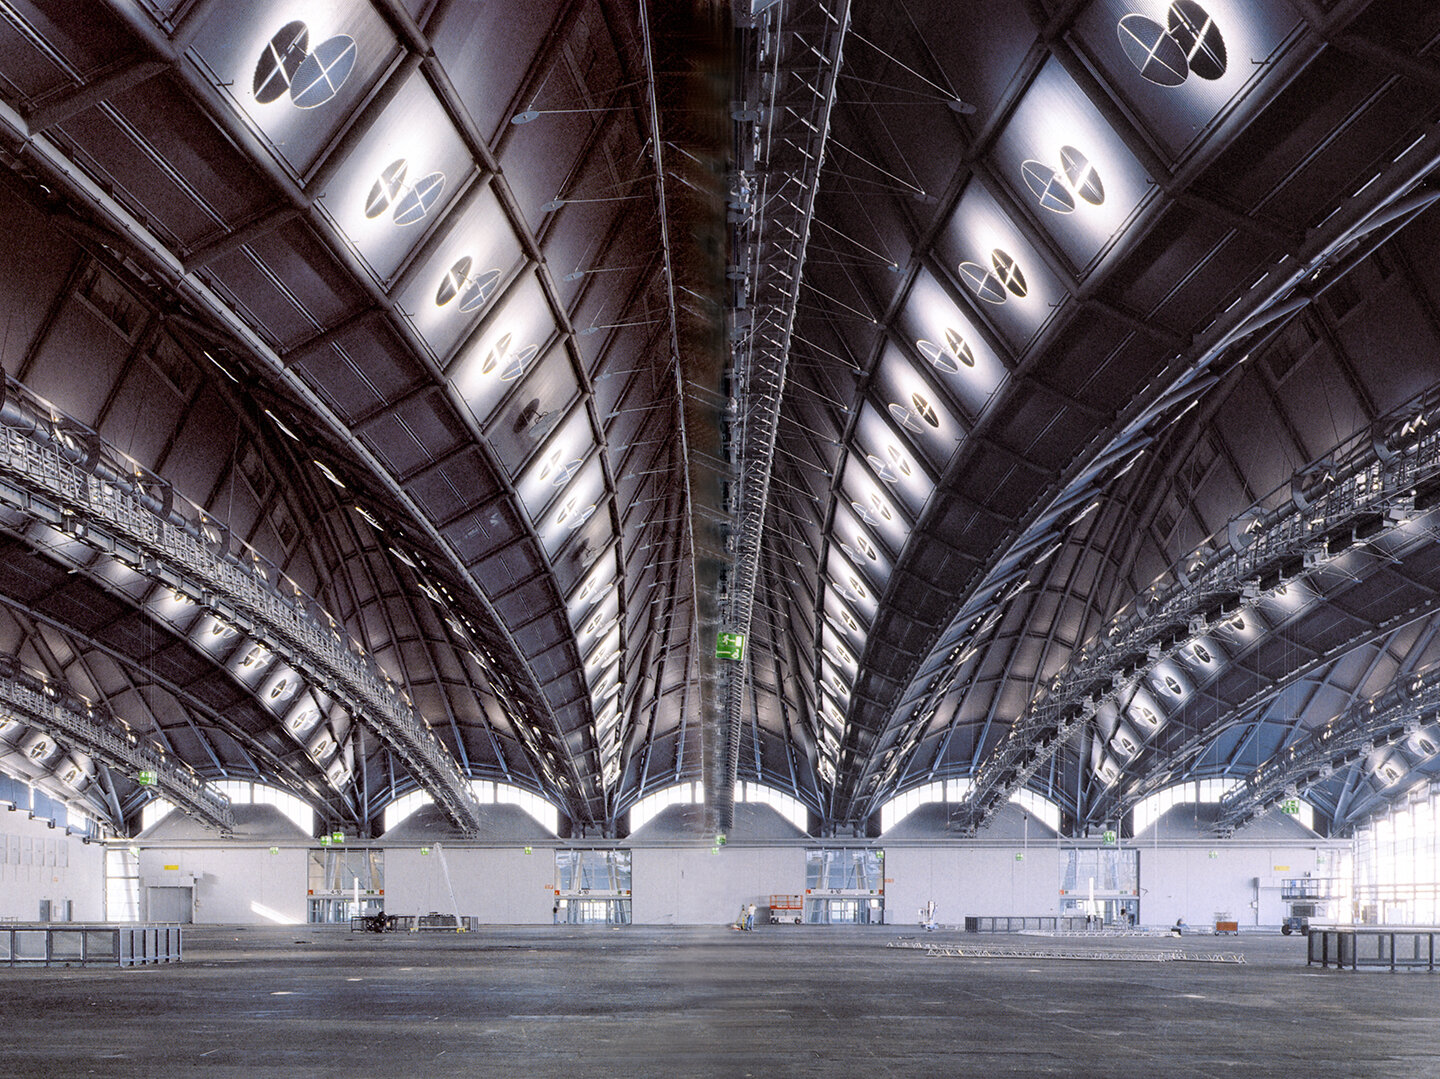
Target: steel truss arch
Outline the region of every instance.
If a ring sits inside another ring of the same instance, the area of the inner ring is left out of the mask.
[[[98,440],[66,437],[66,426],[45,421],[10,386],[0,417],[0,504],[46,524],[159,583],[285,659],[308,687],[339,703],[387,746],[459,827],[472,834],[479,831],[481,810],[458,764],[404,694],[356,643],[341,636],[335,620],[297,586],[282,587],[279,573],[252,551],[236,557],[219,538],[223,533],[208,514],[192,506],[190,518],[171,487],[112,448],[97,450]]]
[[[754,59],[747,58],[746,106],[736,112],[736,140],[742,159],[730,193],[736,252],[748,253],[729,274],[734,282],[731,375],[735,389],[731,417],[736,493],[732,498],[734,563],[721,604],[721,628],[748,637],[758,583],[782,400],[785,391],[792,330],[830,126],[850,14],[849,0],[799,0],[774,6],[755,16]],[[724,754],[710,793],[721,830],[727,830],[733,816],[733,789],[737,774],[750,660],[748,655],[725,668],[722,675]],[[833,783],[838,761],[822,761],[819,769]],[[794,68],[794,55],[803,57],[804,74]]]
[[[1392,746],[1417,733],[1423,725],[1440,717],[1440,670],[1432,670],[1422,675],[1408,675],[1374,698],[1355,705],[1246,777],[1240,786],[1223,797],[1216,829],[1225,835],[1289,797],[1302,795],[1345,767],[1358,767],[1367,752]],[[1440,746],[1432,739],[1430,756]]]
[[[1379,542],[1440,502],[1440,403],[1433,395],[1396,410],[1384,436],[1352,438],[1329,454],[1319,475],[1303,470],[1289,483],[1288,497],[1272,510],[1257,506],[1238,514],[1227,529],[1177,561],[1168,574],[1114,617],[1102,639],[1093,640],[1041,691],[979,771],[963,807],[971,830],[985,823],[1034,772],[1084,730],[1091,730],[1097,709],[1108,703],[1122,709],[1162,662],[1173,659],[1209,627],[1242,614],[1264,594],[1327,568],[1356,544]]]
[[[0,715],[37,729],[111,767],[138,778],[144,772],[160,794],[206,823],[228,833],[234,828],[234,818],[229,799],[208,786],[192,768],[146,742],[108,708],[96,706],[27,671],[16,657],[0,654]]]
[[[1407,626],[1433,616],[1440,608],[1440,596],[1424,602],[1413,611],[1408,610],[1382,624],[1370,627],[1334,648],[1318,654],[1230,708],[1204,730],[1194,732],[1180,744],[1167,749],[1147,766],[1144,775],[1127,786],[1123,793],[1106,803],[1091,804],[1086,818],[1090,823],[1121,818],[1139,801],[1174,784],[1188,780],[1187,769],[1204,755],[1219,736],[1253,720],[1265,707],[1281,697],[1285,691],[1312,678],[1355,650],[1387,641]]]
[[[957,652],[967,656],[1002,613],[1011,589],[1022,586],[1035,559],[1049,556],[1086,505],[1102,497],[1109,482],[1128,469],[1158,427],[1189,408],[1219,381],[1231,350],[1262,330],[1282,324],[1310,305],[1315,297],[1353,268],[1358,254],[1399,231],[1438,198],[1424,182],[1440,161],[1440,131],[1432,129],[1414,143],[1415,155],[1393,162],[1308,235],[1302,247],[1288,254],[1180,352],[1126,409],[1101,439],[1077,456],[1051,498],[1036,507],[1020,532],[1000,548],[928,654],[915,665],[913,677],[887,713],[880,731],[926,723],[943,688],[951,683],[963,664],[949,660]],[[1015,762],[993,758],[981,767],[987,783]],[[870,811],[883,799],[884,784],[878,784],[865,803]],[[996,754],[1018,747],[1009,735],[997,747]],[[1047,760],[1053,748],[1048,743],[1040,748],[1040,757]],[[978,784],[974,796],[984,795]]]

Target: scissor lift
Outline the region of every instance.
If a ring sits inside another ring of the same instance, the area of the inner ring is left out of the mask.
[[[787,922],[795,924],[801,924],[803,916],[803,899],[801,895],[795,894],[770,894],[768,904],[770,924],[781,924]]]
[[[1332,903],[1339,899],[1341,882],[1334,878],[1307,877],[1281,879],[1281,901],[1286,906],[1287,915],[1281,927],[1282,934],[1307,933],[1312,920],[1322,923],[1333,919]]]

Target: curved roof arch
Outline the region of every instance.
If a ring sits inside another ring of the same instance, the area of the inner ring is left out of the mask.
[[[1187,777],[1259,777],[1332,721],[1428,673],[1436,660],[1429,438],[1440,340],[1434,13],[1397,1],[1072,0],[626,4],[603,0],[473,6],[454,0],[334,0],[300,16],[279,0],[103,0],[91,5],[11,0],[0,19],[0,176],[7,391],[6,438],[58,441],[82,471],[104,444],[139,471],[146,498],[180,497],[213,547],[254,553],[314,600],[308,613],[384,676],[364,706],[311,672],[347,767],[331,771],[242,680],[161,608],[191,580],[172,565],[128,591],[105,551],[75,554],[75,514],[5,503],[0,649],[125,718],[202,777],[264,779],[306,797],[323,817],[367,829],[397,794],[492,779],[545,795],[577,834],[615,834],[638,798],[680,782],[705,782],[709,823],[724,831],[738,780],[796,797],[829,832],[875,832],[886,800],[927,782],[974,779],[973,819],[1021,788],[1061,805],[1066,831],[1104,824],[1149,792]],[[1306,782],[1336,829],[1431,762],[1413,741]],[[123,829],[145,795],[133,776],[95,774],[91,807]],[[1289,523],[1287,558],[1219,582],[1208,569]],[[1061,687],[1075,714],[1036,724]],[[408,735],[384,723],[392,705],[415,719]],[[1118,624],[1138,647],[1107,651]]]

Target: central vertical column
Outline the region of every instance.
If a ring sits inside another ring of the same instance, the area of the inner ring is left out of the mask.
[[[693,586],[692,676],[696,684],[687,696],[693,714],[683,717],[687,727],[699,726],[703,778],[708,803],[707,831],[728,829],[731,793],[723,779],[728,749],[714,643],[722,616],[716,599],[729,569],[726,501],[729,475],[724,440],[725,371],[728,357],[725,322],[726,239],[724,186],[731,135],[728,102],[733,69],[730,10],[725,0],[639,0],[647,73],[652,96],[652,152],[655,158],[666,269],[670,328],[677,381],[677,433],[685,459],[684,474],[676,479],[685,485]],[[677,774],[688,770],[687,761],[676,760]]]

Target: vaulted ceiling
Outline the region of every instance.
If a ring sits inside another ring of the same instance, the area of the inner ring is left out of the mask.
[[[704,780],[716,829],[726,830],[737,778],[799,797],[823,832],[867,830],[894,793],[941,778],[974,782],[957,822],[971,828],[1021,788],[1058,802],[1072,831],[1112,822],[1142,795],[1189,778],[1241,780],[1231,817],[1303,793],[1338,830],[1440,768],[1428,699],[1440,584],[1430,487],[1440,459],[1430,435],[1440,393],[1438,9],[1419,0],[901,0],[693,0],[326,0],[0,0],[0,311],[6,380],[0,482],[0,651],[92,717],[196,778],[258,778],[301,794],[329,821],[369,831],[390,799],[423,786],[466,826],[465,778],[508,781],[554,800],[576,834],[615,834],[635,799],[679,781]],[[30,711],[0,728],[0,767],[78,798],[122,829],[149,796],[134,747],[105,748]],[[170,532],[145,531],[115,500],[150,508]]]

